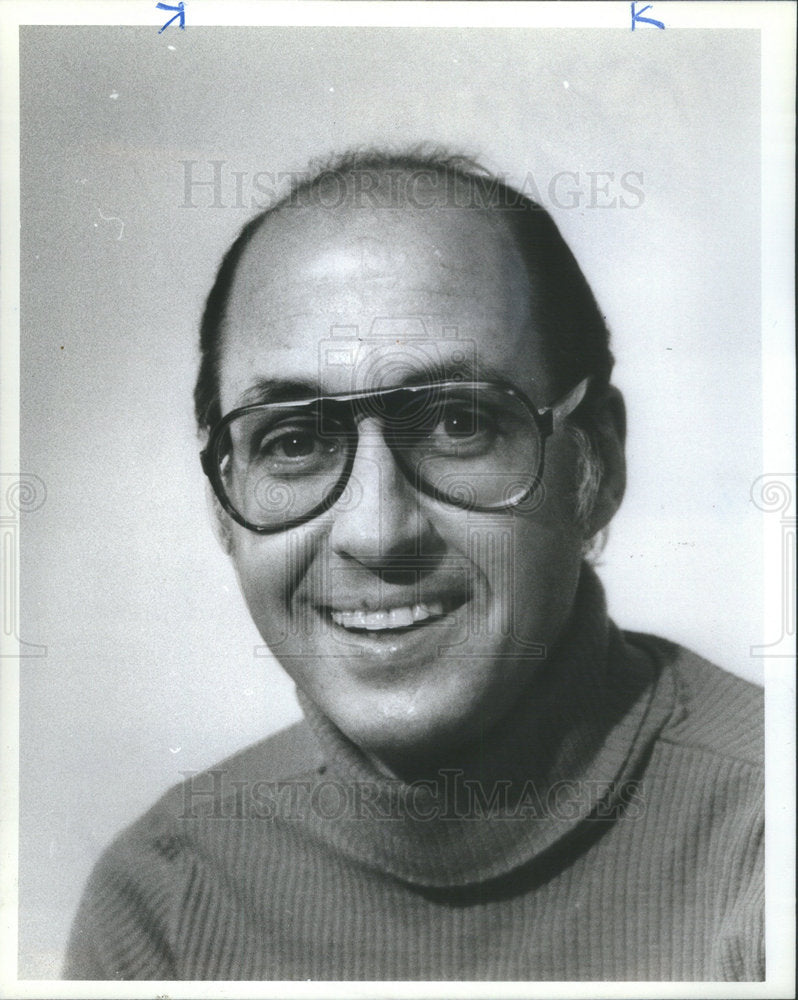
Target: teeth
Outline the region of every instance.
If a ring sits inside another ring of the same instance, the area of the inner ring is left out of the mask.
[[[442,601],[434,601],[427,603],[418,603],[412,606],[407,606],[371,612],[359,611],[331,611],[332,621],[343,627],[353,629],[377,630],[403,628],[432,617],[441,616],[443,612]]]
[[[427,604],[417,603],[412,608],[413,621],[421,621],[434,616],[441,616],[443,613],[443,606],[441,601],[435,601]]]

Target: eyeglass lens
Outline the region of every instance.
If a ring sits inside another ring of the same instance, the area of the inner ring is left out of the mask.
[[[341,489],[359,442],[370,433],[380,433],[404,474],[417,489],[459,506],[490,510],[513,505],[529,492],[539,470],[541,443],[537,425],[524,404],[515,396],[497,387],[465,385],[450,387],[431,386],[422,390],[397,389],[370,395],[354,402],[327,398],[294,405],[267,404],[237,416],[227,426],[215,447],[221,483],[233,508],[250,524],[272,528],[299,520],[325,504],[333,492]]]

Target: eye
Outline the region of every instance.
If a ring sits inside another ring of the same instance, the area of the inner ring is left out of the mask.
[[[319,443],[310,433],[303,431],[291,431],[274,438],[265,448],[275,454],[281,454],[288,458],[304,457],[312,454]],[[262,441],[260,450],[264,451],[264,445]]]
[[[485,409],[469,401],[452,401],[447,403],[426,436],[425,447],[441,454],[457,455],[461,457],[484,453],[492,448],[499,432],[499,426],[494,416]]]
[[[454,438],[468,438],[483,429],[484,421],[480,421],[478,415],[474,409],[463,404],[450,404],[446,409],[438,426],[440,430],[448,436]]]
[[[295,423],[285,424],[254,434],[249,451],[252,463],[273,473],[283,472],[287,474],[318,471],[324,468],[341,452],[341,439],[320,432],[315,421],[311,420],[305,423]]]

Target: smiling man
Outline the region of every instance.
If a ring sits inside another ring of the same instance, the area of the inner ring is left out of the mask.
[[[586,559],[622,501],[625,409],[611,377],[607,330],[585,278],[543,209],[468,161],[439,157],[371,155],[345,158],[297,184],[285,198],[247,224],[221,265],[204,314],[196,406],[216,530],[260,634],[295,682],[306,721],[179,785],[113,844],[96,868],[72,932],[68,978],[419,980],[755,979],[763,977],[761,691],[662,639],[619,631],[607,618],[601,586]]]

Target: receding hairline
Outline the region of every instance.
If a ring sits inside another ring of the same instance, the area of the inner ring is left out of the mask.
[[[530,295],[536,275],[531,275],[508,220],[499,212],[486,207],[468,208],[455,202],[451,194],[430,184],[425,192],[432,196],[428,205],[418,206],[411,197],[396,201],[387,188],[374,188],[386,197],[382,205],[353,204],[349,201],[330,206],[309,200],[276,204],[259,218],[241,249],[231,276],[226,306],[230,306],[236,285],[252,252],[272,254],[279,260],[282,253],[302,248],[312,255],[349,233],[361,238],[390,240],[392,231],[398,241],[406,238],[421,251],[425,246],[445,248],[465,229],[467,242],[461,246],[464,257],[478,256],[471,250],[485,244],[495,255],[498,267],[499,255],[504,259],[503,270],[511,259],[526,279],[525,293]],[[225,325],[222,317],[220,333]]]
[[[545,331],[544,346],[554,371],[561,373],[574,369],[571,379],[592,373],[598,376],[596,387],[608,382],[613,363],[608,330],[584,275],[549,213],[539,204],[470,157],[439,150],[415,149],[402,154],[375,150],[338,156],[324,164],[310,164],[309,172],[293,181],[289,190],[247,223],[225,256],[206,304],[201,330],[202,362],[194,395],[198,422],[202,427],[218,408],[217,363],[231,291],[242,259],[250,243],[262,229],[291,208],[302,210],[318,207],[342,208],[348,201],[365,209],[425,207],[437,211],[458,209],[474,211],[520,255],[530,291],[541,292],[539,320]],[[411,197],[431,195],[434,204],[410,205]],[[563,319],[560,338],[551,335]]]
[[[398,166],[389,161],[383,164],[377,162],[362,166],[355,165],[326,170],[293,188],[251,220],[246,237],[237,258],[233,279],[249,245],[258,237],[263,238],[263,230],[296,212],[303,215],[321,211],[332,215],[376,211],[434,213],[440,212],[475,213],[495,233],[500,233],[514,250],[518,249],[509,220],[499,205],[492,205],[484,199],[474,201],[475,186],[482,178],[445,167],[427,166]],[[488,184],[491,179],[487,174],[483,180]]]
[[[458,201],[458,197],[469,196],[472,200],[476,191],[480,191],[487,197],[489,187],[497,184],[488,176],[443,164],[407,165],[386,160],[347,165],[341,168],[327,170],[299,185],[284,198],[276,203],[275,209],[281,209],[285,203],[292,200],[301,205],[313,205],[315,196],[324,195],[328,204],[331,198],[342,196],[344,204],[349,204],[356,198],[362,202],[357,207],[401,208],[406,207],[471,207],[481,209],[496,207],[490,204]],[[423,197],[430,192],[437,198],[436,206],[427,203],[413,204],[414,199]]]

